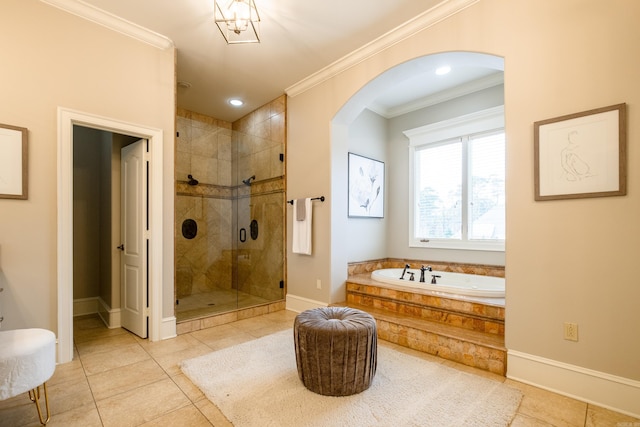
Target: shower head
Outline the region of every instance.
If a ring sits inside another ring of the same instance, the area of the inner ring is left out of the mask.
[[[245,185],[249,186],[251,185],[251,181],[256,179],[256,176],[254,175],[242,181]]]
[[[188,176],[189,182],[188,180],[188,184],[193,186],[198,185],[199,181],[193,178],[193,177],[190,173]]]

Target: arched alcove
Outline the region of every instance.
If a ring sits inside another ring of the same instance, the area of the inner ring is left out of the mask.
[[[348,191],[348,152],[353,152],[385,162],[387,172],[385,185],[387,196],[392,196],[407,183],[398,182],[398,173],[388,166],[395,166],[393,159],[404,154],[390,153],[389,134],[376,137],[371,128],[384,128],[384,123],[404,115],[419,115],[421,111],[433,111],[435,105],[444,104],[499,85],[502,94],[504,59],[498,56],[481,53],[456,51],[437,53],[416,58],[390,68],[369,82],[350,98],[331,121],[331,189],[332,195],[331,230],[332,236],[342,236],[346,238],[333,238],[331,246],[332,302],[341,301],[344,297],[344,287],[335,284],[345,283],[347,263],[391,256],[400,256],[386,252],[386,238],[391,232],[407,234],[407,230],[390,230],[390,215],[401,215],[409,207],[398,206],[394,197],[385,197],[385,214],[383,219],[369,219],[351,218],[347,217]],[[366,132],[354,138],[354,124],[360,119],[366,124],[360,126],[372,132],[373,137],[370,146],[366,141]],[[436,75],[436,70],[445,65],[451,67],[451,72],[445,76]],[[367,249],[354,254],[353,245],[362,245]],[[423,125],[428,123],[430,119],[425,117]],[[394,209],[389,208],[395,202]]]

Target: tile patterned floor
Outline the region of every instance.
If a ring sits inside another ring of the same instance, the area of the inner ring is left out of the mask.
[[[231,426],[222,413],[182,374],[177,365],[180,361],[257,338],[292,327],[295,312],[280,311],[273,313],[181,335],[173,339],[153,343],[140,339],[123,329],[107,329],[98,318],[90,316],[77,319],[74,323],[75,350],[74,361],[57,367],[54,376],[48,383],[52,414],[49,426],[81,427],[106,426],[124,427],[129,426]],[[524,398],[511,427],[541,426],[620,427],[640,427],[640,421],[614,412],[488,373],[380,341],[379,345],[389,346],[431,361],[502,381],[523,391]],[[0,402],[0,427],[39,426],[34,406],[25,394]]]

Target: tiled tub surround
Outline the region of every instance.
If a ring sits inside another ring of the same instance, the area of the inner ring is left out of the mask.
[[[500,267],[476,265],[452,264],[412,260],[385,259],[381,260],[350,264],[346,290],[346,305],[367,311],[375,317],[378,325],[378,334],[381,339],[467,365],[502,375],[506,374],[506,349],[504,345],[504,299],[461,297],[432,291],[397,287],[374,281],[370,275],[371,271],[384,268],[401,268],[407,263],[414,267],[424,264],[432,266],[435,270],[500,276],[504,278],[504,269]]]
[[[285,197],[284,164],[279,155],[284,153],[285,129],[285,98],[281,97],[232,124],[185,110],[179,110],[177,119],[176,184],[176,301],[176,315],[179,322],[260,305],[270,306],[284,298],[284,289],[280,288],[280,283],[284,278],[284,239]],[[182,224],[187,218],[197,223],[197,236],[191,240],[182,236]],[[258,235],[256,239],[251,238],[250,226],[253,219],[258,223]],[[246,241],[240,243],[238,237],[240,228],[246,229]],[[189,174],[200,182],[193,187],[187,183]],[[255,175],[255,179],[249,187],[242,180]]]

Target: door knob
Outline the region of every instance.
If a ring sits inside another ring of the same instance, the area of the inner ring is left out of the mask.
[[[117,250],[118,249],[122,251],[124,251],[124,244],[120,244],[122,245],[117,246]]]

